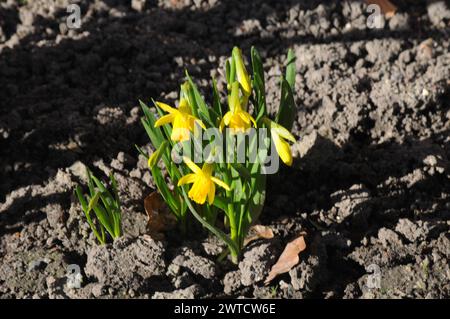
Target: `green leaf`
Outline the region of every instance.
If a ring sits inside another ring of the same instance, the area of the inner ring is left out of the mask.
[[[243,189],[243,183],[240,174],[238,170],[236,170],[234,166],[230,166],[231,170],[232,183],[231,184],[232,190],[234,194],[233,196],[234,198],[234,202],[237,203],[246,198],[246,195]]]
[[[88,212],[88,205],[85,198],[79,185],[77,185],[75,191],[76,194],[84,212]]]
[[[280,124],[288,130],[291,131],[296,112],[296,107],[294,97],[293,95],[295,91],[295,83],[296,69],[295,62],[296,58],[294,53],[292,49],[288,50],[286,73],[285,77],[281,79],[281,95],[280,102],[279,111],[276,117],[276,122]]]
[[[135,143],[135,147],[139,153],[143,156],[148,160],[149,157],[148,154],[145,153],[142,149],[143,148],[141,148],[136,144]]]
[[[229,91],[231,90],[231,86],[233,82],[234,83],[236,79],[236,65],[233,56],[226,62],[227,83],[228,84],[227,87]]]
[[[218,118],[215,119],[216,125],[218,125],[221,117],[222,117],[222,108],[220,100],[220,95],[218,91],[217,86],[215,79],[213,79],[213,109]]]
[[[286,79],[289,84],[290,87],[293,92],[295,91],[295,87],[296,67],[296,63],[295,65],[296,57],[294,51],[291,49],[289,49],[287,57],[286,75]]]
[[[163,176],[159,167],[158,166],[154,166],[151,170],[154,181],[160,193],[164,200],[177,218],[180,218],[180,211],[179,207],[180,207],[179,201],[175,198],[173,194],[170,190]]]
[[[104,204],[106,208],[114,207],[113,206],[113,196],[100,180],[94,176],[92,176],[92,179],[97,187],[100,189],[101,194],[100,198]]]
[[[248,221],[248,225],[250,225],[259,218],[259,217],[264,205],[266,193],[266,175],[259,173],[255,177],[252,189],[252,194],[250,197],[250,201],[248,209],[249,210]]]
[[[251,55],[253,74],[254,79],[257,77],[256,85],[259,90],[264,93],[265,93],[265,87],[264,74],[262,61],[259,53],[255,47],[251,47]]]
[[[140,101],[145,117],[141,119],[141,121],[152,143],[155,148],[158,148],[162,142],[165,139],[160,129],[154,127],[156,120],[155,116],[144,102]]]
[[[279,111],[276,117],[275,122],[283,126],[289,131],[291,131],[293,124],[296,112],[296,108],[294,99],[292,91],[290,86],[286,79],[282,78],[281,81],[281,97]]]
[[[141,100],[139,100],[140,105],[144,113],[145,117],[149,117],[152,114],[149,108],[146,103]]]
[[[96,193],[95,188],[92,177],[92,174],[88,168],[87,170],[88,182],[88,186],[90,194],[90,195],[92,198],[95,194]]]
[[[227,205],[229,204],[229,200],[226,198],[218,196],[215,196],[214,199],[213,205],[218,208],[224,211],[228,210],[227,209]]]
[[[231,66],[230,61],[231,60],[227,59],[225,65],[226,78],[227,84],[232,82],[230,80],[231,70]]]
[[[251,174],[250,172],[243,164],[239,163],[231,163],[232,167],[238,172],[238,175],[246,180],[250,180],[251,176]]]
[[[87,212],[90,212],[97,204],[98,200],[100,196],[100,192],[97,192],[91,199],[89,202],[89,203],[88,207]]]
[[[255,92],[256,104],[257,109],[256,110],[257,115],[256,119],[257,123],[262,117],[266,115],[265,85],[264,74],[263,66],[260,55],[256,48],[252,47],[251,51],[251,55],[253,74],[253,87]]]
[[[186,76],[192,92],[193,100],[193,107],[198,108],[198,112],[200,119],[206,122],[211,126],[214,126],[211,120],[208,107],[206,104],[197,87],[189,75],[187,71],[186,72]]]
[[[116,204],[120,209],[120,199],[118,193],[118,187],[117,182],[115,178],[113,173],[111,173],[109,177],[110,179],[111,185],[113,190],[114,198]]]
[[[100,207],[100,205],[97,205],[93,207],[96,216],[100,222],[105,228],[110,235],[114,238],[114,232],[112,220],[109,215],[105,210],[104,208]]]
[[[114,219],[113,229],[114,233],[113,239],[117,238],[121,236],[121,215],[120,211],[114,211],[113,215]]]
[[[153,123],[152,125],[148,118],[142,118],[141,121],[149,137],[152,144],[155,148],[158,148],[164,139],[160,133],[161,133],[159,128],[155,128]]]

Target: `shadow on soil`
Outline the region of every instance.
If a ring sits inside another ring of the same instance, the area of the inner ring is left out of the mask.
[[[295,44],[312,44],[338,42],[350,43],[362,40],[392,38],[424,39],[431,37],[437,39],[448,36],[448,30],[433,30],[416,23],[413,30],[372,32],[356,31],[334,36],[296,36],[288,38],[282,36],[284,29],[266,37],[256,34],[236,37],[232,28],[246,19],[257,18],[265,25],[272,14],[286,14],[292,6],[299,5],[304,9],[315,8],[321,1],[266,1],[238,2],[226,1],[207,11],[169,10],[155,7],[144,13],[137,13],[125,10],[122,17],[116,18],[100,13],[78,31],[79,39],[64,39],[55,45],[49,46],[35,44],[56,37],[45,33],[47,27],[58,33],[58,23],[42,19],[37,20],[36,33],[21,40],[19,45],[11,49],[4,49],[0,56],[0,129],[8,135],[0,139],[0,201],[4,201],[7,194],[22,186],[42,183],[55,174],[57,169],[69,166],[78,159],[89,165],[99,157],[109,162],[120,150],[134,155],[134,144],[142,145],[148,142],[139,120],[126,122],[139,98],[145,101],[177,89],[186,68],[195,79],[209,78],[210,71],[218,67],[217,57],[228,55],[233,45],[239,44],[246,53],[252,45],[258,46],[263,56],[285,54],[287,48]],[[375,146],[355,140],[340,148],[322,138],[299,163],[299,170],[283,170],[279,176],[270,179],[267,203],[273,202],[278,194],[286,194],[290,203],[285,209],[297,213],[302,206],[302,212],[311,213],[320,209],[328,211],[334,204],[331,194],[358,184],[364,184],[374,199],[356,207],[358,217],[350,218],[350,229],[344,224],[332,224],[330,228],[344,233],[357,243],[365,236],[376,234],[379,229],[399,218],[408,216],[413,213],[406,209],[401,211],[401,216],[389,214],[390,210],[409,206],[417,201],[416,194],[421,193],[437,201],[425,205],[442,205],[439,195],[442,187],[449,187],[448,182],[437,175],[429,177],[395,196],[376,186],[392,177],[400,177],[422,166],[423,156],[410,151],[428,149],[430,141],[410,140],[407,146],[390,142]],[[61,202],[61,193],[48,197],[16,200],[2,216],[0,235],[18,230],[14,225],[25,217],[21,214],[25,207],[33,207],[33,213],[25,218],[26,222],[36,222],[45,217],[39,210],[50,202]],[[19,21],[17,11],[0,11],[0,19],[6,38],[14,34]],[[340,277],[331,284],[345,287],[346,282],[360,276],[360,269]],[[332,264],[345,264],[344,255],[336,255]],[[192,59],[203,60],[209,57],[213,58],[198,65],[190,65]],[[103,110],[108,111],[106,125],[99,117]],[[399,1],[400,9],[409,8],[409,2]],[[424,1],[413,8],[427,11]],[[181,57],[184,63],[178,64],[174,57]],[[443,146],[444,152],[449,153],[448,143]],[[274,214],[268,214],[265,219],[275,218]],[[59,12],[56,16],[64,16],[66,12]],[[118,106],[111,111],[110,106]]]

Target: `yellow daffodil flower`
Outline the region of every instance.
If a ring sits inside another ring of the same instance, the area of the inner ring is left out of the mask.
[[[293,161],[292,155],[289,143],[285,139],[290,141],[294,143],[296,142],[295,138],[287,129],[273,121],[265,117],[262,121],[269,127],[275,146],[276,150],[279,155],[281,159],[286,165],[291,166]]]
[[[171,140],[180,142],[189,140],[190,136],[190,132],[194,132],[195,123],[198,123],[201,127],[205,129],[205,127],[201,120],[193,116],[188,102],[185,98],[181,98],[180,103],[178,109],[161,102],[156,102],[156,105],[169,114],[163,116],[156,121],[154,126],[157,127],[170,123],[172,123],[173,129],[172,127]]]
[[[247,100],[248,98],[251,94],[251,90],[252,90],[250,78],[246,69],[244,63],[242,56],[242,53],[240,49],[236,47],[234,47],[232,53],[235,62],[237,79],[242,88],[245,99]]]
[[[231,95],[229,101],[230,111],[227,112],[222,119],[220,125],[220,129],[222,132],[224,125],[228,126],[232,129],[232,133],[236,133],[240,131],[245,133],[251,126],[251,122],[256,128],[256,122],[252,116],[246,111],[242,109],[241,103],[239,99],[239,83],[235,81],[232,85],[232,90]]]
[[[204,204],[208,196],[208,203],[211,204],[214,202],[215,192],[215,184],[216,184],[228,191],[231,190],[229,186],[218,178],[212,176],[213,168],[213,164],[207,163],[203,164],[202,169],[198,166],[187,157],[183,157],[183,159],[186,164],[194,173],[188,174],[182,177],[178,182],[178,186],[193,183],[193,185],[188,193],[189,198],[199,204]]]

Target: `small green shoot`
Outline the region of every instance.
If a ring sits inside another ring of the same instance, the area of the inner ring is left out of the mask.
[[[112,172],[109,177],[111,189],[109,189],[97,178],[88,170],[87,172],[88,178],[88,185],[89,193],[84,195],[80,186],[78,185],[75,190],[76,195],[81,205],[87,221],[100,244],[105,244],[107,241],[107,234],[113,241],[122,235],[121,225],[121,213],[120,202],[117,189],[117,183]]]

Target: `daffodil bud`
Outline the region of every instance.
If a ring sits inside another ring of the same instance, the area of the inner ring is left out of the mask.
[[[279,124],[273,121],[266,117],[264,117],[263,120],[264,124],[266,124],[270,130],[272,138],[274,142],[276,150],[279,155],[281,159],[286,165],[291,166],[293,161],[292,154],[289,144],[285,141],[287,140],[293,143],[296,143],[295,137],[285,128]]]
[[[151,169],[156,165],[157,165],[168,144],[168,142],[167,141],[163,141],[158,149],[154,151],[152,155],[149,157],[148,161],[148,165]]]
[[[237,79],[243,91],[243,95],[247,97],[251,95],[251,89],[252,91],[250,78],[245,67],[244,62],[242,57],[242,53],[240,49],[236,47],[234,47],[232,53],[233,58],[235,63]]]
[[[229,107],[231,112],[235,112],[235,110],[240,110],[241,106],[239,96],[239,84],[236,80],[231,86],[231,94],[229,98]]]
[[[181,85],[181,90],[180,99],[185,98],[183,99],[188,99],[189,97],[189,92],[190,88],[189,83],[190,82],[186,81]]]

